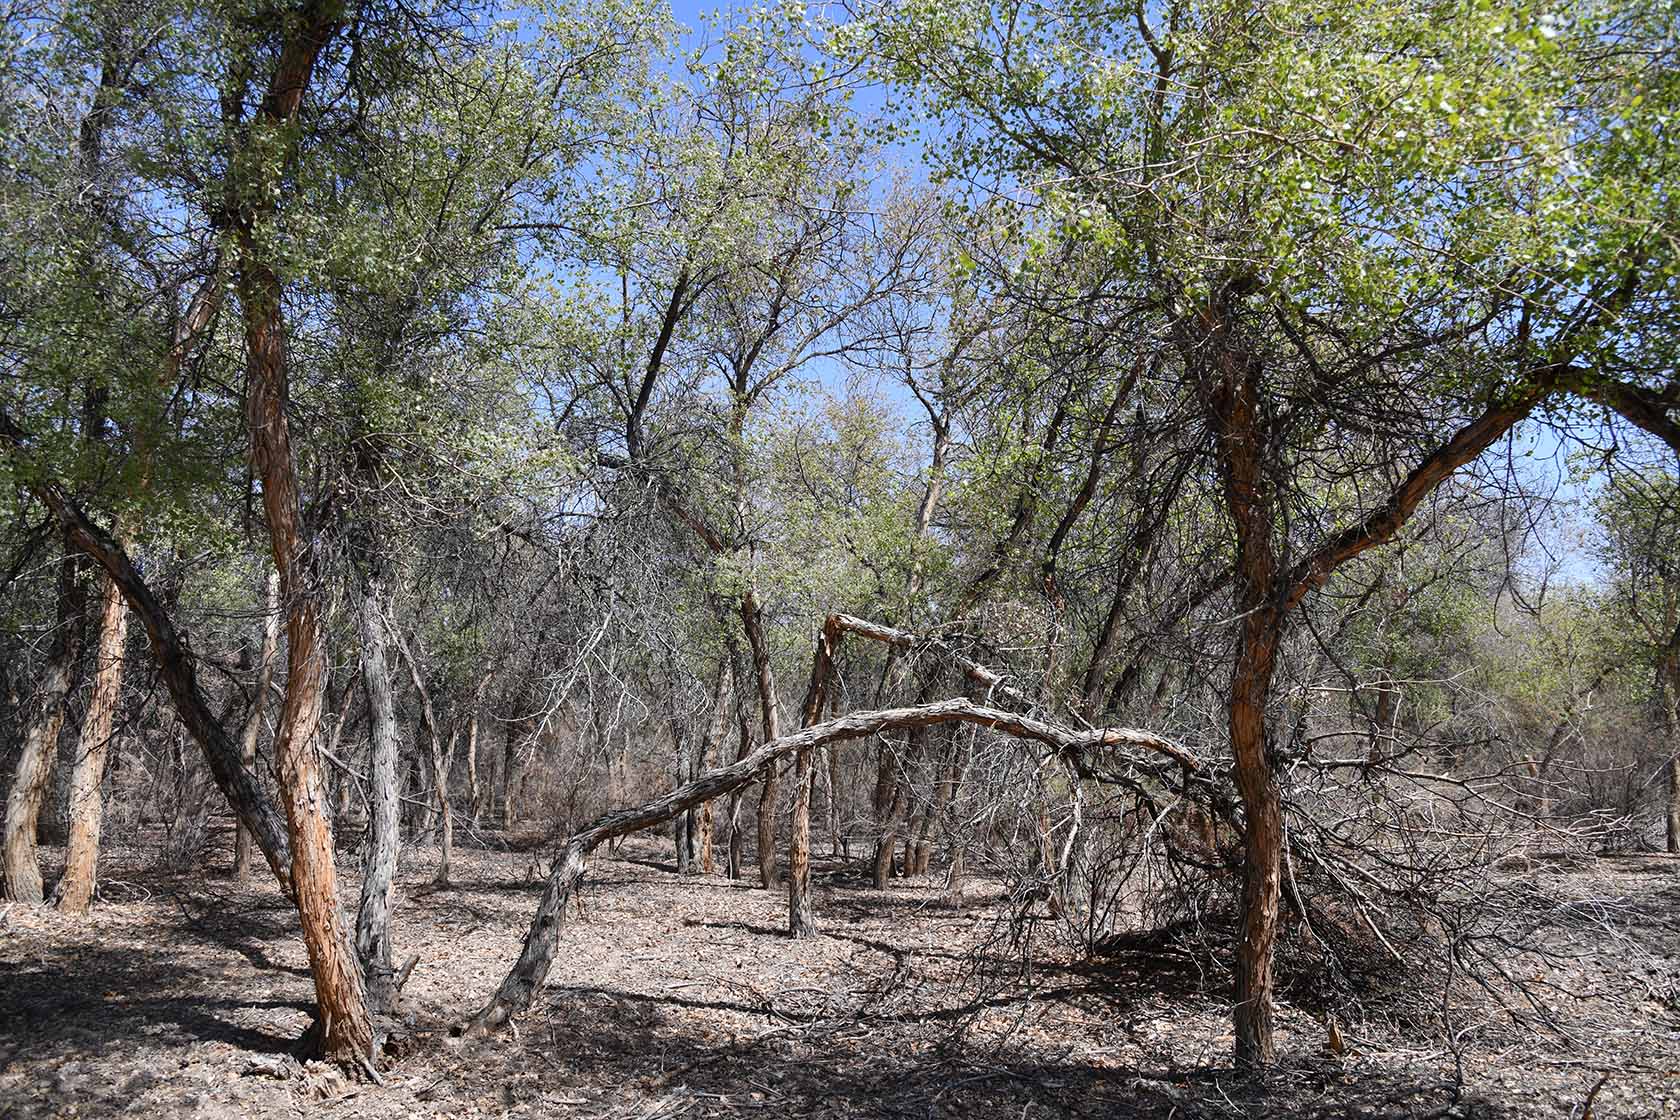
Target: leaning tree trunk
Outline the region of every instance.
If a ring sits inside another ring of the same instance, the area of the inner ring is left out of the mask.
[[[81,642],[82,603],[68,547],[60,562],[58,619],[37,700],[35,714],[26,727],[22,749],[7,800],[3,844],[0,854],[0,894],[17,902],[42,902],[44,897],[36,844],[40,812],[50,780],[67,696],[71,689]]]
[[[241,743],[241,758],[247,769],[255,769],[256,749],[266,714],[268,694],[273,678],[273,670],[278,650],[280,618],[279,583],[277,572],[270,572],[266,580],[264,627],[253,703],[242,732]],[[236,829],[234,877],[243,883],[248,877],[251,860],[252,835],[241,821]]]
[[[745,787],[790,755],[889,731],[955,721],[979,725],[1018,738],[1045,744],[1065,758],[1077,759],[1094,750],[1124,745],[1152,751],[1183,765],[1200,768],[1200,762],[1177,745],[1147,732],[1117,728],[1073,733],[1026,717],[956,699],[914,707],[857,713],[830,720],[771,741],[729,767],[718,769],[649,803],[607,814],[567,840],[554,863],[518,958],[491,1000],[472,1020],[473,1029],[483,1033],[506,1024],[512,1016],[528,1008],[545,981],[555,955],[567,904],[584,872],[588,856],[605,841],[664,824],[688,808]]]
[[[103,810],[101,790],[112,735],[115,713],[120,701],[127,632],[127,608],[119,586],[108,575],[100,580],[101,607],[92,690],[80,733],[70,792],[70,832],[64,872],[55,891],[55,904],[60,911],[81,914],[88,910],[95,888]]]

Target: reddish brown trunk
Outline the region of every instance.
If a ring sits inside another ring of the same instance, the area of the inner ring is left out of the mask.
[[[252,207],[239,215],[238,285],[248,354],[246,416],[254,471],[262,484],[262,501],[287,618],[288,658],[285,697],[274,746],[278,782],[286,813],[292,858],[291,879],[318,1001],[316,1037],[324,1057],[346,1063],[371,1062],[374,1038],[363,985],[340,908],[326,793],[317,750],[326,668],[325,635],[310,549],[302,519],[296,460],[288,431],[289,373],[279,278],[260,255],[258,227],[273,218],[284,166],[296,141],[288,135],[309,84],[317,57],[339,28],[339,7],[330,0],[309,0],[288,28],[260,109],[250,131],[252,174],[239,193]]]
[[[1209,409],[1222,454],[1226,505],[1236,538],[1237,612],[1242,621],[1228,700],[1229,735],[1236,781],[1244,812],[1244,870],[1242,932],[1236,951],[1234,1016],[1236,1064],[1244,1069],[1269,1065],[1274,1058],[1273,963],[1281,889],[1282,816],[1280,791],[1271,765],[1267,710],[1276,652],[1286,610],[1278,603],[1273,508],[1266,474],[1267,432],[1260,405],[1262,371],[1258,359],[1241,348],[1228,309],[1220,306],[1206,313],[1200,344],[1209,350],[1215,382],[1207,389]]]
[[[318,1001],[318,1037],[323,1056],[348,1063],[372,1060],[372,1029],[361,975],[353,956],[339,903],[326,793],[316,749],[326,671],[325,635],[301,515],[296,468],[286,411],[289,394],[278,279],[267,267],[249,258],[255,247],[245,246],[247,258],[241,261],[241,297],[244,308],[249,369],[247,401],[251,445],[287,617],[288,657],[285,699],[273,749],[292,851],[292,883]]]

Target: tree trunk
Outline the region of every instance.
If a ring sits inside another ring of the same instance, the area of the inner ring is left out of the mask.
[[[741,614],[752,658],[761,710],[763,741],[768,744],[780,737],[779,716],[773,667],[762,625],[762,612],[753,589],[749,588],[742,599]],[[757,854],[762,886],[769,891],[780,885],[777,852],[777,813],[779,794],[779,771],[772,767],[765,774],[757,815]]]
[[[1668,800],[1666,816],[1666,848],[1671,853],[1680,854],[1680,628],[1675,628],[1662,654],[1660,668],[1665,737],[1668,753]]]
[[[1667,753],[1666,778],[1665,847],[1670,854],[1680,854],[1680,597],[1671,592],[1666,598],[1662,623],[1665,638],[1658,647],[1656,662],[1656,681],[1662,721],[1662,732]]]
[[[286,413],[289,394],[279,277],[254,259],[255,247],[246,245],[240,268],[240,292],[244,310],[249,369],[247,403],[254,466],[262,482],[262,499],[287,616],[288,668],[284,703],[273,749],[292,849],[292,883],[318,1001],[319,1044],[323,1057],[344,1062],[372,1061],[373,1036],[361,975],[354,961],[339,904],[326,797],[317,751],[326,663],[325,636],[309,550],[302,523],[296,467]]]
[[[740,819],[742,794],[737,790],[729,793],[729,829],[727,859],[727,877],[731,880],[740,880],[744,873],[744,846]],[[751,727],[746,717],[743,713],[739,719],[739,735],[736,761],[744,759],[751,753],[752,743]]]
[[[708,760],[719,752],[728,726],[729,708],[734,686],[731,659],[726,655],[720,659],[708,723],[691,756],[686,763],[680,780],[693,782],[703,774]],[[689,841],[687,874],[697,869],[706,875],[712,872],[712,805],[708,801],[697,809],[686,811],[680,819]]]
[[[471,826],[476,828],[480,820],[482,791],[480,785],[477,762],[477,747],[480,725],[480,713],[475,709],[468,719],[466,755],[468,790],[469,821]]]
[[[1237,785],[1244,811],[1244,865],[1242,934],[1237,945],[1234,1014],[1236,1064],[1251,1069],[1271,1064],[1274,1056],[1273,959],[1281,895],[1282,799],[1272,764],[1267,710],[1278,645],[1288,609],[1278,601],[1272,494],[1266,472],[1269,439],[1260,403],[1262,369],[1259,360],[1242,348],[1226,308],[1208,312],[1207,334],[1202,340],[1211,353],[1216,382],[1206,392],[1223,459],[1223,488],[1236,542],[1236,606],[1241,625],[1228,698],[1229,736]]]
[[[1666,848],[1670,854],[1680,854],[1680,752],[1671,753],[1667,766],[1668,778],[1667,787],[1668,799],[1666,818]],[[1669,740],[1671,747],[1676,743],[1677,737],[1671,734]]]
[[[962,774],[962,749],[955,736],[951,736],[951,756],[945,767],[945,774],[936,779],[931,802],[921,817],[911,871],[916,876],[926,875],[930,867],[932,854],[931,832],[935,822],[942,820],[948,807],[955,796]]]
[[[377,1015],[393,1012],[396,1001],[394,956],[388,924],[394,902],[396,873],[400,847],[399,795],[397,770],[398,734],[385,634],[382,583],[371,575],[362,595],[359,619],[362,676],[369,712],[369,787],[370,817],[354,941],[371,1008]]]
[[[432,882],[438,885],[448,885],[452,849],[453,827],[452,810],[448,792],[449,764],[436,719],[433,703],[420,671],[416,656],[402,635],[393,630],[396,646],[421,703],[421,719],[428,738],[430,762],[433,780],[434,805],[440,821],[440,861]]]
[[[514,784],[512,776],[516,766],[519,737],[524,723],[523,718],[511,718],[506,721],[504,734],[503,755],[497,778],[497,806],[495,815],[505,829],[511,831],[516,821],[516,808],[514,802]]]
[[[812,747],[804,747],[797,752],[794,807],[789,839],[789,934],[796,939],[813,938],[819,933],[810,887],[810,801],[816,775]],[[802,712],[801,726],[808,729],[818,723],[827,707],[834,649],[839,633],[836,618],[830,616],[817,638],[810,683]]]
[[[1236,780],[1244,804],[1244,867],[1242,935],[1237,948],[1235,1019],[1237,1064],[1245,1069],[1270,1064],[1275,1051],[1273,1012],[1273,956],[1281,898],[1283,833],[1281,794],[1268,757],[1269,745],[1266,711],[1277,631],[1265,611],[1254,611],[1245,619],[1243,648],[1238,657],[1229,705],[1230,739],[1236,767]]]
[[[893,874],[899,822],[907,803],[907,777],[896,749],[888,740],[882,740],[877,774],[876,797],[878,834],[874,854],[872,884],[875,889],[885,889]],[[907,754],[916,748],[920,735],[913,730],[912,740],[905,748]],[[883,789],[883,770],[885,775],[885,785]]]
[[[44,897],[36,845],[40,812],[56,757],[66,698],[72,688],[75,665],[80,649],[83,604],[76,580],[74,562],[67,548],[61,558],[58,617],[33,715],[25,730],[23,745],[7,800],[3,849],[0,853],[0,895],[19,902],[42,902]]]
[[[256,750],[266,713],[268,694],[272,682],[274,665],[278,649],[280,621],[279,581],[277,572],[270,572],[266,581],[264,627],[254,697],[241,737],[241,757],[245,768],[255,770]],[[251,859],[252,835],[241,821],[236,827],[234,874],[237,881],[245,882],[248,878]]]
[[[846,858],[845,844],[842,829],[840,794],[841,789],[839,753],[829,749],[825,754],[827,774],[827,820],[830,837],[831,856],[841,859]]]
[[[115,712],[120,702],[127,631],[127,608],[118,585],[107,576],[100,580],[100,616],[92,690],[80,733],[72,779],[69,804],[70,832],[64,872],[55,891],[55,904],[61,912],[81,914],[89,908],[95,888],[103,810],[101,790],[113,729]]]

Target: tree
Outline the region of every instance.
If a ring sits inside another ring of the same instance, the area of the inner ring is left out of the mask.
[[[1108,265],[1109,284],[1093,293],[1145,314],[1182,399],[1194,402],[1230,534],[1234,636],[1225,705],[1245,846],[1243,926],[1236,950],[1236,1060],[1247,1067],[1270,1063],[1275,1051],[1271,1005],[1285,838],[1282,764],[1270,723],[1279,653],[1302,605],[1352,558],[1391,539],[1437,488],[1546,402],[1569,389],[1602,399],[1669,400],[1645,326],[1674,268],[1661,232],[1671,224],[1663,187],[1632,167],[1661,140],[1643,103],[1673,95],[1648,66],[1675,49],[1658,6],[1583,7],[1527,24],[1490,9],[1364,5],[1356,11],[1319,4],[1138,7],[1129,21],[1023,1],[996,8],[914,3],[879,8],[838,36],[864,49],[954,131],[946,172],[1022,199],[1004,219],[1030,244],[1022,271],[1060,260],[1068,243]],[[1324,459],[1326,428],[1360,455]],[[1335,479],[1360,480],[1353,492],[1326,486]]]
[[[1668,852],[1680,852],[1680,483],[1670,464],[1613,471],[1593,503],[1598,532],[1596,551],[1608,574],[1617,611],[1631,623],[1635,662],[1650,668],[1651,702],[1656,713],[1657,749],[1666,782],[1665,842]]]

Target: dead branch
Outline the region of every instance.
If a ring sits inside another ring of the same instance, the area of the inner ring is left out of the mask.
[[[762,773],[790,754],[885,732],[952,722],[970,723],[1050,747],[1056,755],[1075,759],[1100,748],[1135,747],[1164,755],[1179,764],[1198,770],[1201,762],[1183,748],[1151,732],[1123,727],[1074,732],[1034,719],[957,698],[927,705],[852,713],[778,737],[733,764],[708,773],[652,801],[604,815],[568,839],[553,866],[518,959],[492,999],[467,1025],[480,1033],[499,1028],[528,1007],[546,979],[557,945],[566,905],[584,871],[589,853],[610,840],[666,823],[684,811],[736,791],[758,779]]]

